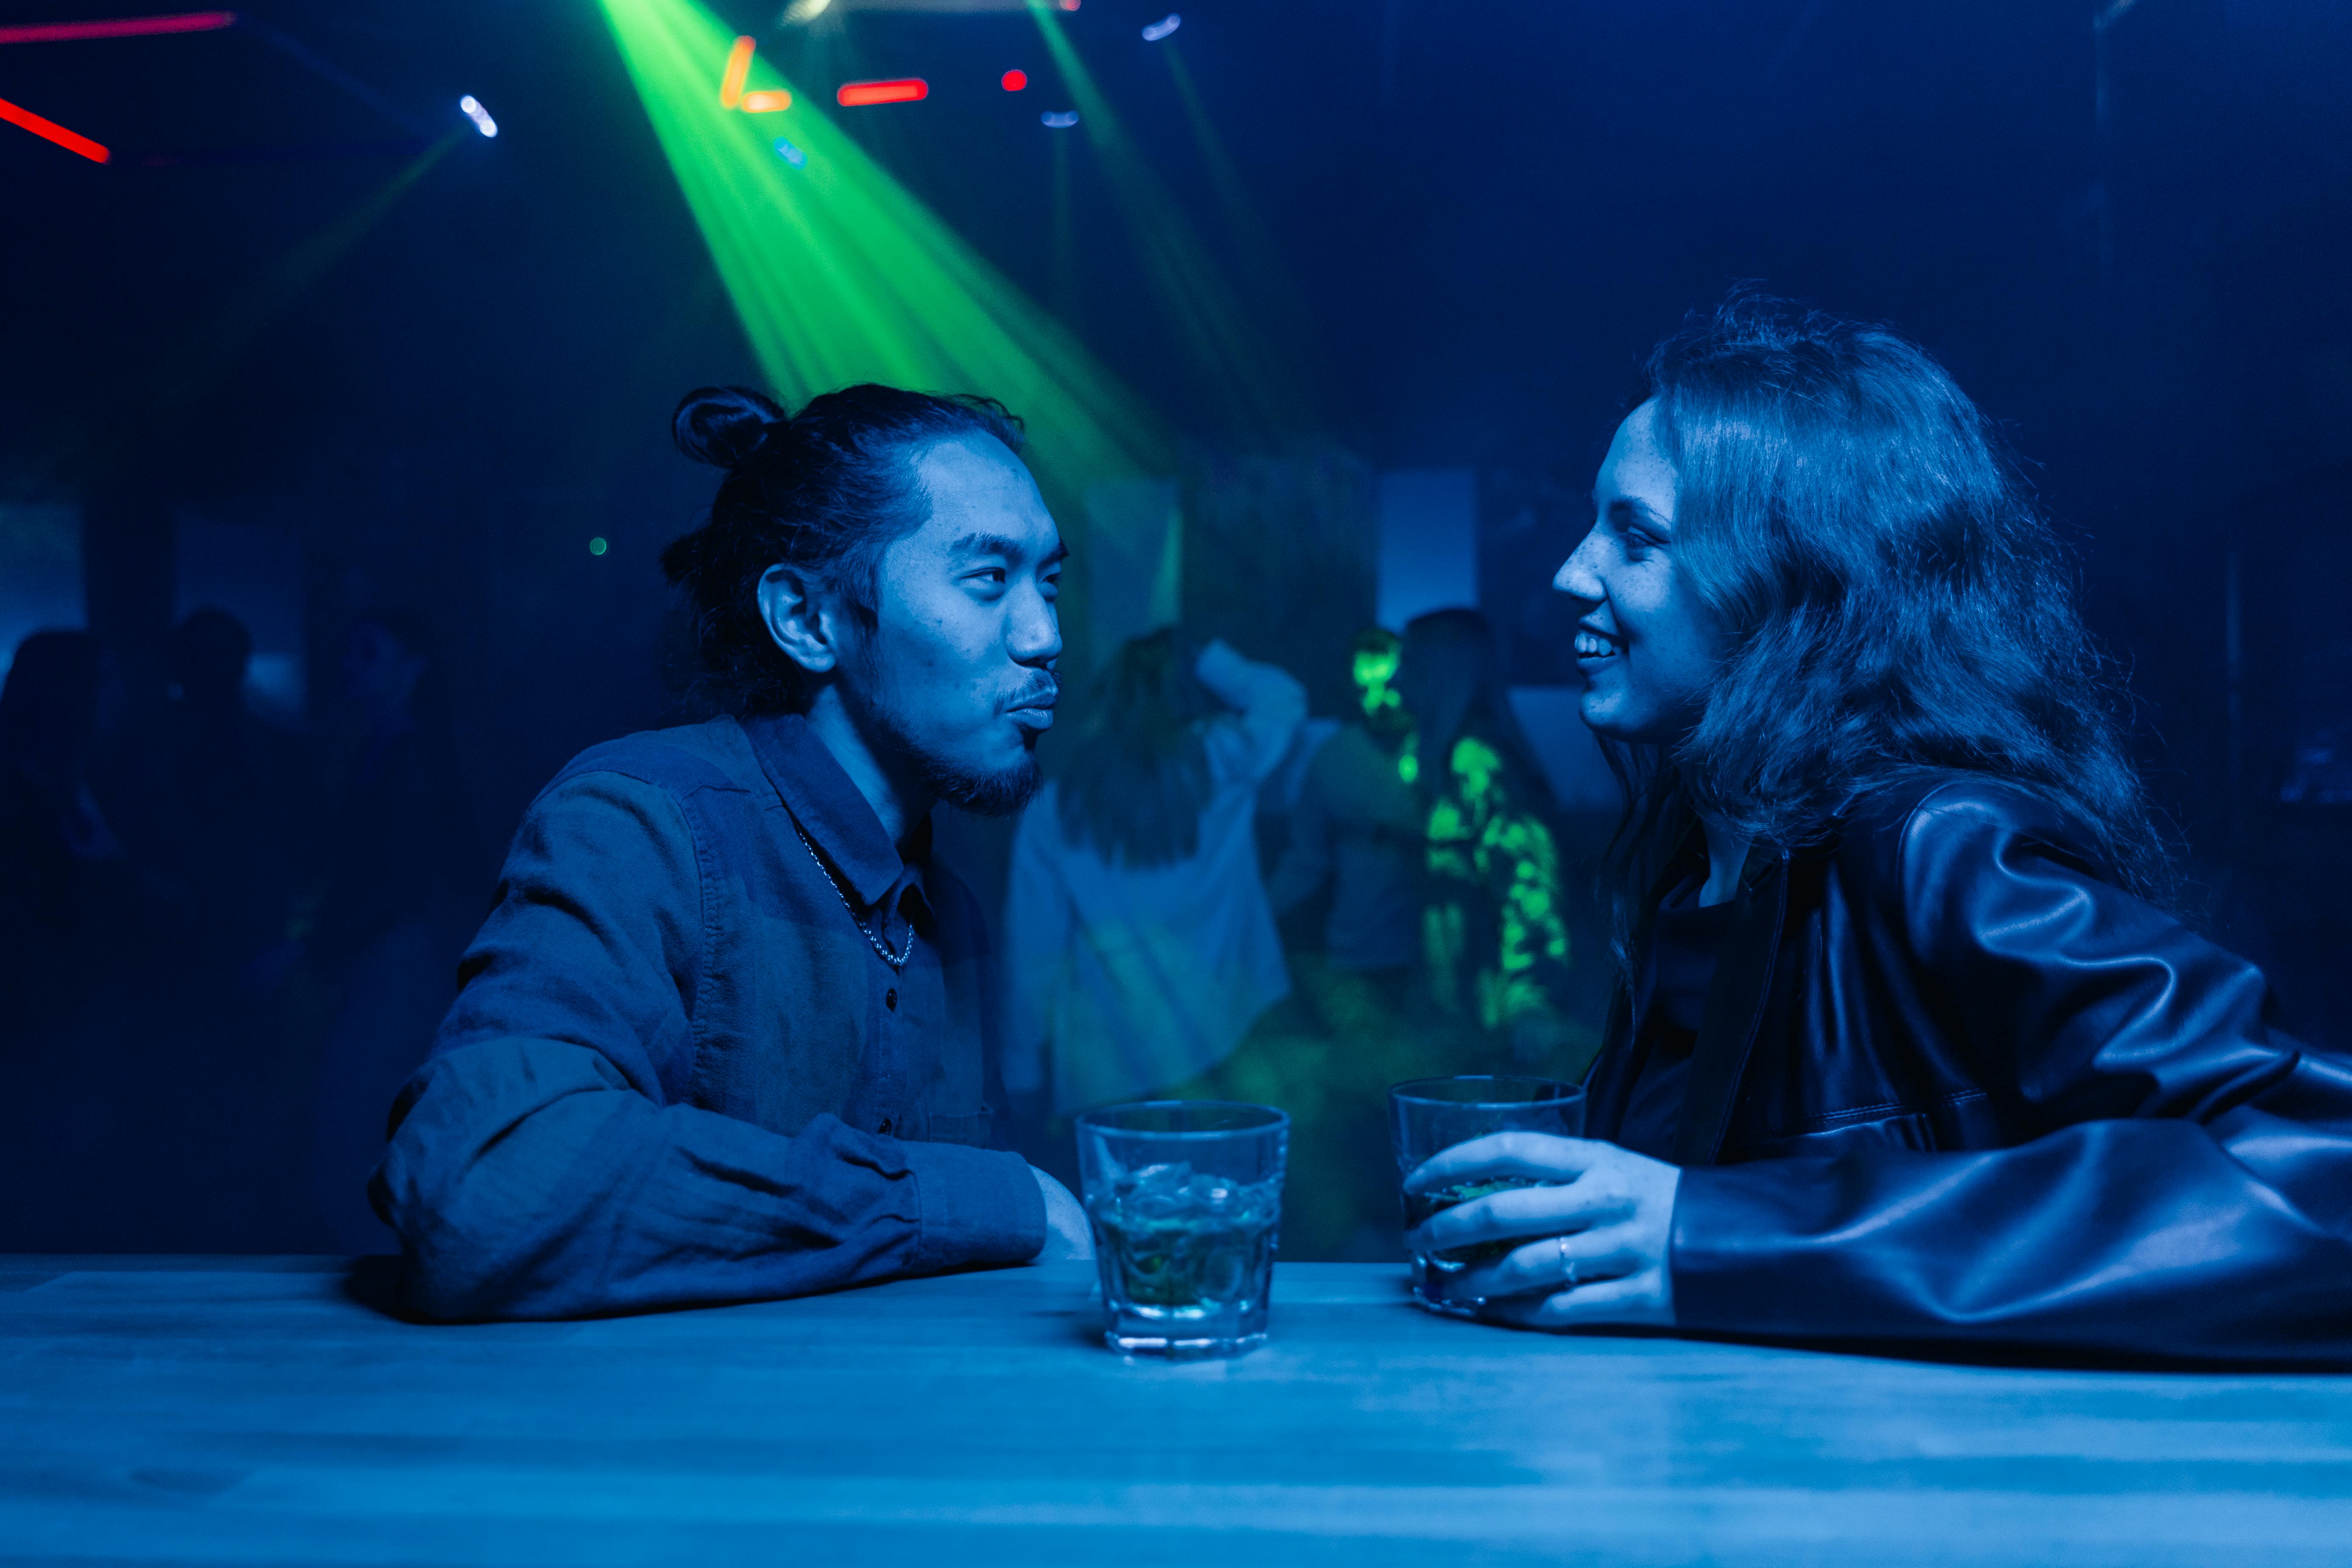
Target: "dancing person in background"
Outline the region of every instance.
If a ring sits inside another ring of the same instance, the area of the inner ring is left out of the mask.
[[[298,895],[315,853],[310,805],[316,794],[299,738],[264,721],[249,708],[246,685],[254,644],[245,626],[225,610],[194,611],[174,628],[170,647],[173,690],[141,768],[145,821],[125,824],[125,836],[186,894],[185,918],[152,956],[149,981],[159,988],[152,1028],[159,1074],[172,1080],[178,1110],[151,1161],[183,1173],[172,1194],[186,1206],[175,1224],[175,1245],[190,1250],[292,1251],[325,1243],[309,1199],[310,1077],[285,1026],[286,997],[253,981],[274,971],[275,949],[290,939]],[[382,1227],[362,1213],[367,1228],[343,1239],[383,1242]]]
[[[127,857],[89,781],[112,674],[98,639],[80,630],[37,631],[18,644],[0,692],[0,1060],[11,1085],[0,1115],[0,1248],[32,1251],[153,1246],[153,1194],[144,1190],[142,1152],[170,1099],[147,1069],[133,967],[178,906]]]
[[[98,731],[106,663],[98,639],[81,631],[54,630],[33,633],[17,646],[0,692],[0,922],[1,1023],[28,1029],[62,1016],[108,984],[133,936],[125,917],[140,906],[137,879],[89,781]]]
[[[1545,1328],[1635,1323],[1765,1337],[2265,1362],[2352,1358],[2352,1058],[2289,1038],[2262,973],[2165,911],[2166,858],[2125,746],[2121,705],[2076,612],[2063,552],[2000,457],[1984,417],[1927,354],[1889,332],[1741,296],[1663,342],[1597,476],[1594,523],[1556,580],[1578,605],[1582,716],[1621,765],[1628,794],[1616,867],[1622,978],[1603,1054],[1590,1079],[1589,1140],[1506,1134],[1443,1152],[1410,1178],[1416,1189],[1487,1179],[1538,1182],[1439,1212],[1412,1238],[1421,1250],[1508,1240],[1510,1251],[1456,1275],[1451,1289],[1496,1321]]]
[[[409,1305],[435,1317],[540,1317],[784,1296],[956,1268],[1091,1256],[1087,1217],[1068,1191],[1003,1148],[986,931],[970,893],[931,853],[930,809],[941,800],[989,814],[1017,810],[1038,780],[1033,751],[1055,703],[1061,538],[1017,451],[1020,426],[996,404],[867,384],[820,395],[791,417],[758,392],[705,388],[684,398],[672,423],[681,450],[726,470],[706,523],[664,552],[665,572],[691,596],[709,691],[729,712],[592,748],[565,767],[527,811],[431,1057],[397,1097],[392,1142],[371,1192],[405,1244]]]
[[[312,1198],[331,1244],[341,1251],[380,1251],[392,1239],[367,1200],[367,1179],[385,1151],[384,1107],[421,1062],[434,1028],[455,995],[455,971],[488,882],[449,724],[445,685],[430,628],[412,613],[392,609],[362,617],[350,629],[341,667],[345,694],[366,719],[365,742],[352,772],[330,849],[331,879],[300,952],[340,982],[341,994],[320,1056],[313,1119]]]
[[[186,889],[197,916],[180,942],[185,959],[207,983],[233,984],[239,971],[285,938],[310,848],[307,815],[313,792],[298,738],[260,719],[247,704],[246,687],[254,643],[244,625],[224,610],[199,608],[174,627],[170,647],[173,689],[151,768],[157,857],[163,872]]]
[[[1288,954],[1303,1026],[1247,1041],[1217,1088],[1225,1095],[1281,1104],[1293,1117],[1291,1163],[1300,1177],[1286,1185],[1284,1246],[1288,1256],[1360,1260],[1394,1258],[1402,1230],[1386,1115],[1387,1089],[1397,1081],[1469,1071],[1491,1064],[1454,1019],[1438,1014],[1414,982],[1423,959],[1427,808],[1399,767],[1414,724],[1396,688],[1402,645],[1396,634],[1375,626],[1357,635],[1349,647],[1349,676],[1358,699],[1354,713],[1315,754],[1307,767],[1286,847],[1268,879],[1268,897],[1278,916],[1321,906],[1321,942]]]
[[[1100,679],[1087,732],[1023,818],[1013,839],[1007,919],[1009,1017],[1004,1078],[1013,1094],[1047,1092],[1057,1114],[1149,1094],[1213,1069],[1291,985],[1255,858],[1253,818],[1259,785],[1283,760],[1306,713],[1305,689],[1285,670],[1246,660],[1220,641],[1192,655],[1169,629],[1127,642]]]
[[[1421,955],[1424,821],[1421,802],[1400,771],[1400,755],[1412,725],[1395,685],[1401,645],[1395,634],[1376,626],[1358,635],[1350,647],[1350,673],[1360,709],[1314,752],[1292,811],[1288,841],[1266,884],[1268,900],[1279,919],[1328,889],[1322,929],[1322,960],[1333,969],[1373,978],[1390,993],[1391,1009],[1403,1005],[1404,980]]]
[[[1506,1048],[1507,1064],[1517,1070],[1573,1077],[1589,1062],[1591,1047],[1564,1017],[1560,1004],[1570,952],[1562,910],[1551,792],[1509,701],[1494,635],[1482,614],[1464,607],[1418,616],[1405,627],[1397,688],[1413,725],[1398,760],[1401,775],[1423,803],[1423,956],[1431,996],[1442,1013],[1467,1021]]]

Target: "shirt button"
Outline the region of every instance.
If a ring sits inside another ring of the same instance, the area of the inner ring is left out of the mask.
[[[895,1011],[898,1001],[898,993],[894,987],[886,991],[885,1002],[887,1009]]]
[[[877,1131],[878,1134],[888,1135],[892,1130],[892,1123],[890,1120],[885,1118],[879,1124]]]

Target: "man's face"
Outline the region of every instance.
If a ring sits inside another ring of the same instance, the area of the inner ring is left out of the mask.
[[[929,446],[910,458],[915,476],[929,502],[927,522],[884,550],[876,573],[876,626],[856,657],[845,661],[843,697],[882,746],[915,762],[940,799],[986,814],[1017,810],[1037,785],[1034,746],[1051,723],[1059,687],[1053,670],[1062,647],[1055,604],[1065,548],[1029,471],[1008,448],[990,437],[970,437]]]

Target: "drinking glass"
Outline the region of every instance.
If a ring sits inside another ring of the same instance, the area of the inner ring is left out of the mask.
[[[1219,1101],[1153,1101],[1083,1112],[1076,1123],[1085,1204],[1091,1222],[1103,1298],[1106,1343],[1125,1353],[1190,1357],[1232,1356],[1255,1349],[1265,1342],[1289,1121],[1286,1113],[1269,1107]]]
[[[1442,1150],[1496,1132],[1515,1130],[1578,1137],[1584,1127],[1585,1096],[1580,1086],[1532,1077],[1465,1076],[1416,1080],[1393,1086],[1390,1092],[1392,1138],[1402,1179]],[[1412,1289],[1416,1301],[1432,1310],[1456,1316],[1473,1316],[1479,1303],[1447,1300],[1440,1292],[1441,1281],[1468,1268],[1497,1259],[1523,1243],[1506,1239],[1426,1255],[1416,1252],[1412,1258]],[[1403,1194],[1406,1226],[1411,1229],[1443,1210],[1496,1192],[1543,1184],[1528,1177],[1498,1176]]]

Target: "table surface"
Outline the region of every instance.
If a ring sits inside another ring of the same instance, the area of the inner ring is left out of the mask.
[[[381,1275],[332,1258],[0,1258],[0,1563],[1791,1563],[2342,1564],[2352,1561],[2352,1377],[2042,1371],[1959,1366],[1651,1338],[1550,1337],[1431,1318],[1405,1301],[1396,1268],[1282,1265],[1268,1346],[1233,1363],[1126,1362],[1101,1348],[1088,1268],[1066,1265],[904,1282],[814,1299],[588,1321],[454,1326],[404,1323],[366,1304]]]

